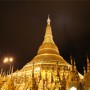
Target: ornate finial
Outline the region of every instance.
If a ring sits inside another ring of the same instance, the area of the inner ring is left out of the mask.
[[[87,63],[89,63],[89,59],[87,53],[86,54]]]
[[[70,57],[71,61],[72,71],[74,70],[74,61],[72,55]]]
[[[70,57],[71,65],[73,65],[73,61],[72,56],[71,54]]]
[[[48,14],[47,24],[48,24],[49,26],[51,21],[49,16]]]
[[[85,75],[86,75],[86,71],[85,66],[83,66],[84,74]]]
[[[87,54],[86,53],[87,63],[87,72],[89,72],[90,70],[90,62]]]

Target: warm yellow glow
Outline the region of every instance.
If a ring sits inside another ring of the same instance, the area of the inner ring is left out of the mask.
[[[35,68],[35,71],[40,71],[40,67],[36,67],[38,68]]]
[[[13,60],[13,58],[10,58],[9,61],[12,62]]]
[[[7,56],[4,60],[4,63],[8,63],[13,61],[13,58],[7,58]]]
[[[8,58],[5,58],[4,61],[4,63],[7,63],[8,62]]]
[[[77,90],[77,88],[73,86],[73,87],[70,88],[70,90]]]
[[[45,50],[49,50],[51,48],[46,47],[48,48],[40,49],[39,51]],[[57,50],[52,48],[52,50],[56,51],[57,52],[59,51]]]

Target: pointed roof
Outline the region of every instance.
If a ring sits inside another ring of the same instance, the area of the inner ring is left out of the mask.
[[[54,63],[55,65],[55,62],[58,62],[58,65],[62,65],[66,66],[71,65],[65,61],[61,55],[60,57],[59,51],[55,43],[54,42],[52,33],[51,24],[50,26],[51,21],[49,16],[48,16],[46,29],[44,39],[38,50],[37,55],[28,63],[23,67],[24,71],[25,69],[29,69],[29,71],[31,66],[32,68],[32,63],[35,63],[35,65],[38,64],[42,64],[40,63],[44,64],[48,64],[46,63],[50,64]]]
[[[58,62],[63,65],[68,65],[68,63],[63,59],[64,58],[59,55],[59,51],[55,43],[54,42],[52,33],[51,22],[50,17],[48,16],[46,29],[44,39],[41,45],[38,50],[37,55],[32,59],[30,63],[35,62],[54,62],[52,61],[57,62]]]
[[[38,54],[50,53],[55,54],[59,54],[59,51],[53,40],[52,31],[50,23],[51,23],[50,17],[48,15],[47,23],[46,30],[44,38],[44,40],[38,51]]]

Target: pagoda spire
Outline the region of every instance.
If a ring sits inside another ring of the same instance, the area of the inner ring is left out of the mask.
[[[51,21],[49,15],[48,16],[47,23],[46,30],[44,38],[44,42],[42,43],[54,43],[52,34],[51,25],[50,26]]]
[[[51,21],[49,16],[48,14],[47,25],[50,25]]]
[[[49,16],[48,14],[47,23],[44,39],[43,42],[38,51],[38,54],[45,53],[50,53],[59,54],[59,53],[58,49],[53,40],[53,38],[51,26],[51,21]]]
[[[72,68],[71,68],[73,72],[74,70],[74,61],[72,55],[70,56],[71,62],[71,64]]]
[[[89,72],[90,70],[90,62],[87,54],[86,53],[87,63],[87,72]]]

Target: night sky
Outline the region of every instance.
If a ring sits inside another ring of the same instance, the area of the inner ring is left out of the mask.
[[[46,26],[47,22],[46,22],[48,14],[49,14],[51,19],[51,23],[53,35],[54,40],[59,49],[60,53],[60,54],[66,61],[70,62],[69,58],[71,54],[75,58],[76,64],[79,72],[83,73],[82,70],[83,64],[86,65],[86,52],[88,56],[90,59],[90,2],[88,1],[67,1],[63,0],[65,1],[11,1],[0,1],[0,69],[3,68],[6,70],[7,69],[9,69],[9,65],[3,63],[4,58],[7,57],[13,57],[14,59],[13,66],[14,64],[14,70],[19,69],[20,69],[27,63],[31,60],[33,59],[33,58],[37,53],[38,49],[42,42],[44,37]]]

